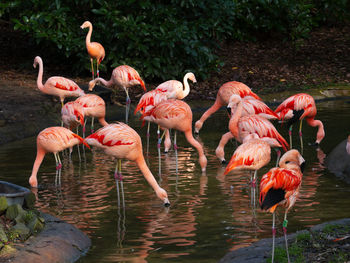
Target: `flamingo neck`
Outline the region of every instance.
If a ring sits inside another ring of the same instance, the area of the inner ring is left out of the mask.
[[[100,124],[103,126],[109,125],[108,124],[105,119],[106,118],[102,117],[98,119]]]
[[[86,36],[86,46],[89,46],[91,43],[92,27],[92,24],[91,24],[87,27],[89,27],[89,30]]]
[[[141,155],[141,156],[137,158],[135,162],[141,171],[143,175],[147,181],[156,193],[158,196],[158,191],[161,189],[154,177],[152,173],[148,167],[142,154]]]
[[[191,145],[197,149],[199,156],[199,162],[203,172],[204,171],[205,171],[207,163],[207,160],[205,155],[204,152],[202,145],[196,140],[194,138],[192,134],[192,129],[185,131],[184,133],[187,140]]]
[[[239,137],[239,133],[238,124],[240,117],[241,119],[242,114],[243,106],[241,101],[237,106],[235,111],[231,118],[230,117],[229,125],[229,129],[232,133],[237,140]]]
[[[312,118],[310,118],[306,119],[307,123],[311,126],[314,127],[316,127],[317,125],[318,129],[316,137],[316,143],[318,143],[319,144],[325,136],[325,133],[323,124],[320,120],[316,120]]]
[[[46,153],[45,152],[45,151],[40,148],[38,148],[37,151],[37,153],[35,161],[33,165],[32,173],[29,179],[29,182],[32,187],[37,187],[37,174],[40,166],[43,160]]]
[[[183,81],[184,89],[183,88],[182,93],[178,98],[178,99],[182,99],[186,97],[189,93],[190,91],[190,87],[188,81],[189,74],[187,73],[184,77]]]
[[[97,78],[94,80],[95,84],[98,83],[100,83],[105,86],[108,87],[114,84],[113,79],[112,77],[111,79],[107,81],[105,79],[98,77],[100,78]]]
[[[39,67],[39,68],[37,80],[37,86],[39,90],[43,90],[44,88],[43,81],[42,83],[43,75],[43,63],[41,59],[38,61]]]

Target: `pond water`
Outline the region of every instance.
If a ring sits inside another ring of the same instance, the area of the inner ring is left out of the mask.
[[[42,188],[38,190],[37,208],[44,212],[54,215],[74,225],[86,233],[92,240],[92,246],[88,253],[78,262],[216,262],[229,251],[246,246],[262,238],[271,236],[272,215],[251,206],[251,189],[248,183],[249,177],[247,172],[237,172],[223,177],[224,168],[215,155],[215,149],[223,133],[227,131],[227,112],[222,109],[205,122],[198,139],[203,143],[208,160],[207,172],[202,175],[198,160],[197,152],[187,142],[182,134],[178,136],[178,175],[175,168],[175,154],[173,150],[166,154],[162,154],[162,176],[158,177],[158,160],[155,136],[151,136],[149,156],[146,158],[151,170],[161,186],[167,190],[171,204],[170,208],[165,208],[149,186],[134,163],[129,161],[123,161],[124,187],[126,205],[124,209],[117,206],[117,194],[113,174],[115,167],[115,160],[96,150],[86,150],[85,159],[80,163],[75,150],[71,164],[66,159],[63,165],[61,187],[55,187],[55,162],[52,154],[47,155],[39,170],[38,179]],[[327,221],[350,216],[350,186],[332,175],[323,165],[324,157],[350,133],[350,100],[335,100],[317,103],[318,110],[317,119],[324,121],[326,136],[318,149],[307,144],[315,141],[316,129],[303,124],[304,145],[304,157],[307,162],[299,199],[289,215],[288,232],[294,232]],[[28,182],[36,152],[35,137],[0,146],[0,179],[28,187]],[[146,131],[136,117],[131,117],[131,124],[141,135],[145,149]],[[212,102],[200,105],[192,104],[195,122]],[[276,154],[272,150],[272,161],[258,173],[259,178],[275,164]],[[282,235],[283,210],[279,210],[277,217],[278,236]],[[236,144],[230,142],[226,147],[226,159],[229,160]],[[276,124],[277,129],[288,139],[286,128]],[[294,147],[299,148],[299,139],[295,127]],[[151,134],[156,136],[156,127],[153,125]],[[116,116],[123,116],[121,110]]]

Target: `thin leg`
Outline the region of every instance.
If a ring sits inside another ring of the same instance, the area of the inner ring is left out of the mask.
[[[116,167],[115,169],[114,176],[116,184],[117,189],[118,209],[120,206],[120,198],[119,185],[118,180],[119,182],[119,172],[118,165],[119,167],[119,162],[117,161]]]
[[[300,120],[299,134],[300,140],[301,150],[301,154],[303,154],[303,146],[302,131],[302,121],[304,120]]]
[[[275,237],[276,233],[275,222],[275,211],[273,214],[272,230],[273,239],[272,250],[272,260],[271,262],[273,263],[274,262],[274,258],[275,242]]]
[[[174,140],[174,146],[176,161],[176,175],[178,172],[178,155],[177,148],[178,150],[177,143],[177,132],[175,129]]]
[[[85,138],[85,133],[86,129],[87,117],[84,122],[83,131],[83,138]],[[84,146],[83,145],[83,147],[84,147]]]
[[[126,99],[126,115],[125,119],[126,121],[126,125],[128,122],[128,118],[130,106],[131,101],[129,96],[128,91],[125,87],[124,89],[125,91],[127,96]]]
[[[161,160],[160,147],[161,143],[160,134],[160,127],[158,124],[157,135],[157,147],[158,153],[159,169],[159,175],[161,175]]]
[[[276,167],[278,167],[279,162],[281,155],[281,151],[278,149],[274,149],[276,150],[277,158],[276,163]]]
[[[289,134],[290,145],[290,149],[292,149],[292,125],[291,125],[288,132]]]
[[[119,161],[119,179],[121,188],[122,196],[122,203],[123,207],[125,207],[125,203],[124,192],[123,183],[123,179],[121,169],[122,168],[121,159]]]
[[[256,184],[256,182],[257,170],[255,170],[254,173],[253,180],[251,182],[251,187],[255,188]]]
[[[288,247],[287,232],[287,224],[288,226],[287,214],[288,210],[286,210],[285,213],[283,224],[283,230],[285,241],[286,250],[288,261],[288,263],[290,263],[290,260]]]
[[[96,65],[97,63],[97,78],[99,78],[99,62],[97,61]]]
[[[92,79],[94,79],[94,74],[93,63],[93,59],[91,58],[90,57],[91,65]]]
[[[149,152],[149,145],[150,131],[150,122],[148,121],[147,131],[146,135],[147,139],[147,152],[146,152],[148,156]]]
[[[94,133],[94,117],[92,117],[91,124],[91,133]]]
[[[80,148],[78,143],[77,145],[78,154],[79,162],[81,162]],[[76,133],[79,134],[78,131],[79,130],[77,126],[77,128]]]

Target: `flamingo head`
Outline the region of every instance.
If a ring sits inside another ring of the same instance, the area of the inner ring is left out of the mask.
[[[80,123],[82,126],[83,128],[84,126],[84,117],[83,113],[77,110],[75,110],[74,114],[76,118],[76,121]]]
[[[298,166],[303,172],[305,165],[305,160],[299,152],[298,150],[294,149],[287,151],[281,158],[279,162],[279,166],[283,168],[292,169],[296,166]]]
[[[38,185],[36,176],[31,176],[29,179],[29,183],[31,186],[32,187],[37,187]]]
[[[191,72],[190,72],[185,75],[187,75],[189,80],[190,80],[194,83],[197,83],[197,81],[194,74]]]
[[[42,62],[42,60],[40,56],[36,56],[33,63],[33,66],[35,69],[37,65],[41,62]]]
[[[241,101],[243,99],[240,96],[236,94],[232,94],[229,100],[229,102],[227,106],[228,113],[230,114],[232,113],[232,109],[233,111]]]
[[[96,84],[96,81],[95,80],[91,80],[89,83],[89,91],[92,91],[94,88]]]
[[[161,199],[163,202],[164,206],[168,207],[169,205],[170,207],[170,204],[167,193],[163,188],[159,188],[156,192],[157,195],[159,199]]]
[[[84,29],[91,26],[92,28],[92,26],[91,22],[87,21],[86,21],[79,27],[82,29]]]

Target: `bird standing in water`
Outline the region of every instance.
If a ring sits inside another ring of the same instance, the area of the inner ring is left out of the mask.
[[[91,37],[93,28],[91,22],[87,21],[86,21],[81,25],[81,29],[89,28],[88,34],[86,36],[86,41],[85,39],[87,51],[90,57],[91,65],[92,79],[94,79],[94,73],[93,60],[96,59],[97,69],[96,73],[98,78],[99,76],[99,66],[105,56],[105,50],[103,46],[100,43],[96,42],[91,42]]]
[[[59,97],[61,102],[62,108],[64,104],[64,99],[67,97],[77,97],[81,96],[85,94],[83,90],[73,81],[64,77],[56,76],[51,77],[43,84],[42,80],[43,78],[43,62],[40,56],[36,56],[34,60],[33,66],[35,69],[38,64],[39,66],[39,70],[37,80],[37,85],[38,89],[42,91],[43,93]]]
[[[146,88],[144,82],[141,78],[138,72],[133,68],[127,65],[123,65],[117,67],[113,70],[112,75],[109,81],[99,77],[89,82],[89,91],[92,91],[96,84],[97,83],[101,83],[105,86],[109,88],[114,88],[112,87],[116,86],[120,88],[123,88],[126,93],[126,115],[125,119],[128,124],[128,118],[130,106],[131,101],[129,96],[128,89],[133,86],[140,85],[146,92]]]
[[[114,175],[116,181],[118,196],[118,204],[120,204],[119,190],[119,186],[118,182],[120,182],[121,186],[123,205],[124,207],[124,200],[123,179],[121,171],[121,159],[127,159],[135,162],[143,174],[145,178],[154,190],[158,198],[162,200],[165,206],[170,206],[167,193],[164,189],[160,187],[148,167],[143,156],[141,139],[137,132],[127,125],[120,122],[119,123],[106,125],[87,137],[85,140],[89,145],[103,149],[106,154],[113,156],[118,159]]]
[[[194,139],[192,132],[192,113],[191,109],[188,104],[181,100],[170,99],[157,104],[154,108],[149,111],[145,112],[141,119],[154,122],[160,126],[164,128],[171,129],[175,129],[174,142],[174,146],[176,157],[177,155],[176,130],[183,131],[187,140],[191,145],[197,149],[199,156],[199,161],[202,171],[205,172],[207,164],[207,159],[204,153],[203,147],[198,141]]]
[[[299,134],[301,145],[301,149],[303,152],[302,127],[302,122],[304,118],[309,125],[313,127],[318,127],[315,145],[319,145],[322,140],[325,136],[325,133],[323,123],[319,120],[314,120],[317,113],[317,110],[314,99],[311,95],[303,93],[299,93],[288,98],[279,105],[275,111],[281,120],[289,119],[288,124],[289,128],[290,146],[292,149],[292,125],[298,120],[300,120]]]
[[[263,176],[260,182],[260,195],[259,200],[261,209],[269,212],[273,214],[272,231],[273,236],[272,257],[272,263],[274,260],[275,234],[276,234],[275,221],[275,211],[278,206],[286,207],[283,224],[283,229],[286,247],[288,262],[290,262],[288,250],[287,231],[287,213],[295,203],[298,196],[303,174],[302,174],[305,161],[301,155],[297,150],[293,149],[284,154],[281,158],[279,163],[279,167],[272,168],[270,171]]]
[[[37,174],[40,166],[46,154],[47,153],[51,152],[54,154],[56,162],[56,170],[60,170],[62,166],[61,159],[60,161],[59,153],[65,149],[70,148],[77,144],[84,143],[89,149],[90,147],[84,142],[83,138],[82,138],[68,129],[63,127],[49,127],[40,132],[37,137],[37,153],[35,161],[33,166],[32,173],[29,179],[29,182],[32,187],[38,187]]]
[[[261,100],[259,96],[252,92],[250,88],[244,84],[240,82],[235,81],[231,81],[223,84],[219,89],[216,98],[215,102],[201,117],[195,124],[195,133],[197,133],[198,134],[204,123],[209,117],[223,106],[227,106],[229,102],[231,95],[236,94],[243,98],[243,97],[248,96],[250,96],[258,100]]]

